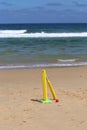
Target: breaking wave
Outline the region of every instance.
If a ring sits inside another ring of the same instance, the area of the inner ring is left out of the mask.
[[[22,34],[26,32],[28,30],[0,30],[0,34]]]
[[[59,33],[52,33],[40,32],[28,33],[27,30],[0,30],[0,38],[55,38],[70,37],[87,37],[87,32],[73,32],[65,33],[67,32]]]
[[[77,61],[77,59],[57,59],[58,62],[70,62],[68,63],[73,62]]]

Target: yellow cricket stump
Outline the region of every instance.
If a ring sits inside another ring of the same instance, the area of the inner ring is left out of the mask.
[[[54,100],[58,99],[57,98],[56,94],[51,82],[49,82],[51,81],[47,79],[48,84],[51,92]]]
[[[54,89],[51,82],[50,83],[50,79],[49,81],[47,77],[47,79],[48,85],[52,94],[53,98],[56,102],[59,102],[59,99],[58,99]]]
[[[46,73],[46,71],[44,70],[42,70],[42,78],[43,90],[43,99],[40,101],[43,103],[51,103],[52,101],[48,99],[47,86]]]
[[[43,90],[43,98],[44,100],[48,100],[47,89],[46,74],[46,71],[44,70],[42,70],[42,78]]]

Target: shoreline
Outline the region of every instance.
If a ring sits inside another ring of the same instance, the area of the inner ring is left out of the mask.
[[[66,130],[74,130],[72,129],[86,130],[87,128],[87,77],[87,67],[65,67],[61,68],[45,68],[49,79],[53,85],[54,88],[60,102],[56,104],[54,100],[51,104],[43,104],[39,102],[43,97],[42,86],[42,78],[41,73],[42,69],[16,69],[0,70],[0,128],[3,130],[30,130],[28,129],[35,130],[49,130],[47,129],[54,130],[52,129],[59,130],[57,129]],[[48,90],[48,98],[52,100],[53,98],[51,94],[49,88]]]
[[[64,68],[68,67],[66,68],[71,67],[87,67],[87,62],[70,62],[72,61],[68,62],[64,61],[62,62],[56,62],[50,63],[52,62],[48,63],[50,62],[46,63],[42,62],[40,63],[36,62],[36,63],[31,62],[33,63],[6,63],[0,64],[0,70],[4,70],[5,68],[5,70],[14,69],[45,69],[43,68],[47,69],[46,68],[52,69],[50,68]]]

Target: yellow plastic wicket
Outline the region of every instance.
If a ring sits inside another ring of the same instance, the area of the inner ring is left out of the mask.
[[[49,86],[51,92],[54,100],[58,99],[57,98],[56,94],[51,82],[49,82],[51,81],[47,79],[47,82]]]
[[[44,100],[48,100],[47,90],[47,86],[46,75],[46,71],[44,70],[42,70],[42,78],[43,90],[43,98]]]
[[[42,70],[42,77],[43,91],[43,99],[39,101],[42,103],[51,103],[53,101],[49,99],[48,98],[47,85],[48,82],[48,85],[52,94],[53,98],[56,102],[59,102],[59,98],[58,100],[54,89],[51,82],[50,83],[50,79],[49,81],[46,74],[46,70],[44,70],[46,69]]]

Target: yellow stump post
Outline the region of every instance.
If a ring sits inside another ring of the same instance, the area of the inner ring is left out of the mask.
[[[43,90],[43,98],[44,100],[48,100],[47,90],[47,86],[46,75],[46,71],[44,70],[42,70],[42,78]]]
[[[47,78],[46,73],[46,71],[44,70],[42,70],[42,79],[43,91],[43,99],[39,102],[46,103],[51,103],[52,101],[48,99],[47,87],[47,83],[46,76]]]
[[[47,79],[48,84],[51,92],[54,100],[58,99],[57,98],[56,94],[51,82],[49,82],[51,81]]]
[[[54,89],[51,82],[50,83],[50,79],[49,81],[47,77],[47,81],[51,92],[54,100],[57,102],[59,102],[59,99],[57,97]]]

